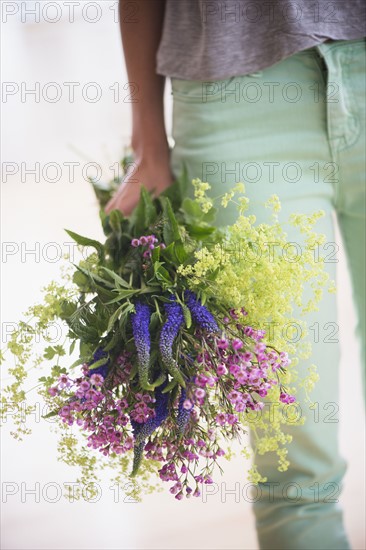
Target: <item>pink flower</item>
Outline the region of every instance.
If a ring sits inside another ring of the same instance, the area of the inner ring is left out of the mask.
[[[104,382],[104,378],[102,375],[98,374],[92,374],[91,378],[90,376],[90,381],[91,381],[93,385],[98,386],[102,386],[103,382]]]
[[[121,410],[122,409],[128,408],[128,403],[126,399],[124,398],[119,401],[118,406]]]
[[[291,395],[285,393],[281,393],[280,396],[280,400],[282,403],[289,404],[294,402],[295,401],[295,397]]]
[[[232,425],[238,422],[238,417],[236,415],[232,414],[227,414],[227,422]]]
[[[230,373],[234,375],[234,376],[239,373],[240,369],[239,365],[235,364],[231,364],[233,365],[230,365],[229,369]]]
[[[195,391],[195,395],[198,399],[202,399],[204,398],[206,394],[205,390],[201,388],[197,388]]]
[[[241,397],[240,393],[234,390],[232,390],[228,395],[228,400],[229,398],[230,402],[234,403],[240,400],[241,398]]]
[[[230,316],[234,319],[238,319],[238,315],[235,309],[231,308],[229,311]]]
[[[219,413],[215,418],[216,422],[220,425],[222,426],[224,425],[226,421],[226,417],[225,413]]]
[[[232,340],[232,347],[234,350],[238,350],[243,347],[243,342],[240,340],[236,338]]]
[[[48,391],[49,395],[53,396],[53,397],[57,395],[58,393],[58,389],[55,387],[52,387],[48,388]]]
[[[225,338],[221,338],[217,340],[217,346],[221,349],[227,349],[229,345],[229,343],[227,339]]]
[[[255,345],[254,352],[258,354],[264,351],[265,351],[266,347],[267,346],[263,343],[258,343]]]
[[[68,387],[72,384],[71,383],[68,376],[64,374],[59,377],[58,384],[61,390],[62,389],[66,387]]]
[[[217,367],[216,371],[219,376],[227,375],[228,371],[225,365],[221,363],[222,364],[218,364]]]
[[[209,379],[208,377],[202,374],[199,374],[195,379],[195,384],[201,387],[204,387],[207,383]]]
[[[90,383],[87,381],[85,380],[80,383],[80,389],[85,392],[89,390],[90,388]]]

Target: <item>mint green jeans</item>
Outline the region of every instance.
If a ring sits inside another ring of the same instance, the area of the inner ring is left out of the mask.
[[[336,280],[337,250],[332,217],[337,216],[346,251],[358,316],[357,332],[360,339],[363,383],[365,387],[365,56],[365,40],[360,40],[328,42],[293,55],[259,72],[214,82],[189,81],[172,78],[173,110],[173,137],[175,141],[171,161],[173,173],[179,176],[184,162],[190,178],[198,177],[212,185],[212,195],[221,195],[236,182],[244,181],[250,202],[248,213],[255,213],[258,223],[269,221],[270,211],[264,208],[264,202],[273,192],[278,195],[282,204],[280,219],[284,224],[291,212],[307,213],[322,209],[326,214],[316,225],[316,230],[326,235],[326,243],[321,251],[325,259],[325,266],[332,279]],[[338,501],[347,465],[338,448],[339,414],[338,370],[340,354],[335,294],[325,293],[318,311],[307,315],[312,351],[311,358],[301,361],[298,370],[304,375],[312,362],[317,365],[320,378],[312,395],[316,407],[311,411],[299,393],[298,399],[306,419],[305,425],[285,428],[295,438],[289,447],[290,468],[284,473],[278,472],[275,453],[268,453],[256,460],[260,471],[269,481],[260,485],[260,496],[253,504],[260,547],[264,549],[348,549],[349,545],[342,521],[342,511]],[[220,212],[217,224],[231,224],[235,218],[235,207]],[[289,241],[299,243],[299,237],[294,228],[285,225]],[[350,372],[358,366],[349,365]]]

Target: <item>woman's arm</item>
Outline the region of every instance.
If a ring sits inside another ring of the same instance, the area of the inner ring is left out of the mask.
[[[140,185],[144,185],[150,190],[155,188],[157,193],[161,192],[172,183],[173,179],[170,168],[169,150],[164,121],[164,105],[163,101],[165,77],[156,74],[156,54],[161,38],[165,5],[165,0],[133,0],[137,10],[133,18],[135,22],[129,21],[124,8],[132,0],[120,0],[119,7],[121,34],[126,65],[129,82],[137,87],[136,102],[132,102],[132,135],[131,144],[135,159],[135,166],[131,167],[119,189],[106,207],[107,213],[118,207],[127,216],[138,202]]]

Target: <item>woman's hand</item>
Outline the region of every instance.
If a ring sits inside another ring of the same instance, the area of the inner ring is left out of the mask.
[[[169,158],[164,160],[154,158],[150,160],[142,158],[142,159],[131,164],[128,168],[126,176],[115,194],[105,207],[107,215],[112,209],[119,209],[125,216],[129,216],[139,201],[141,185],[144,185],[150,192],[154,189],[153,194],[154,198],[158,195],[173,183],[174,178],[170,168]]]

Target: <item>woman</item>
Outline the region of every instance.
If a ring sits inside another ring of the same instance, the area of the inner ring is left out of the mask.
[[[107,211],[117,208],[128,215],[138,201],[140,183],[158,194],[171,184],[185,163],[190,178],[197,177],[210,182],[213,195],[220,195],[238,181],[244,181],[250,202],[249,213],[255,213],[259,222],[267,220],[263,203],[274,191],[282,202],[281,221],[285,222],[291,212],[309,213],[323,208],[325,215],[315,228],[327,237],[323,252],[326,269],[334,280],[337,258],[332,214],[337,215],[348,258],[358,316],[357,331],[362,340],[363,366],[365,355],[365,185],[364,181],[365,147],[365,15],[363,2],[268,2],[184,0],[142,0],[128,3],[120,0],[120,18],[123,44],[129,81],[138,88],[138,101],[132,104],[132,145],[136,165],[108,205]],[[287,430],[295,437],[289,448],[290,467],[286,473],[278,473],[272,453],[257,458],[258,469],[269,481],[261,484],[261,497],[253,504],[260,547],[276,549],[349,549],[338,500],[346,465],[338,450],[338,380],[339,350],[337,327],[336,296],[329,294],[322,299],[320,311],[308,315],[307,322],[311,329],[313,351],[310,360],[300,362],[299,371],[304,374],[312,363],[317,365],[320,378],[312,395],[317,410],[310,411],[300,395],[299,400],[307,420],[304,426]],[[163,93],[166,76],[171,77],[173,98],[173,128],[174,148],[170,152],[164,125]],[[235,207],[225,210],[217,221],[220,225],[234,222]],[[301,253],[301,243],[294,229],[289,227],[288,238]]]

